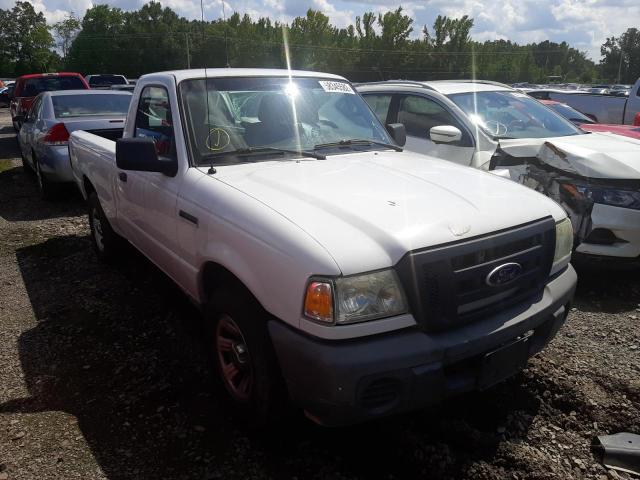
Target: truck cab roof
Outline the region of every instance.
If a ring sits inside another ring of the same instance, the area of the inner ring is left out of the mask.
[[[211,78],[232,77],[257,77],[280,76],[305,77],[319,77],[346,81],[345,78],[337,75],[311,71],[280,69],[237,68],[203,68],[199,69],[177,70],[154,73],[141,76],[139,81],[144,81],[145,79],[171,76],[175,78],[178,83],[184,80],[193,79],[198,79],[207,77]]]

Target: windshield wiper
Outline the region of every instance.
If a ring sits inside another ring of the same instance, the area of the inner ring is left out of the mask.
[[[314,146],[314,150],[319,150],[317,149],[336,147],[354,145],[360,145],[369,144],[381,146],[401,152],[404,151],[402,147],[384,142],[377,141],[368,139],[344,139],[337,142],[326,143],[322,144],[318,144]]]
[[[200,161],[206,161],[228,156],[240,156],[255,155],[275,153],[278,154],[291,154],[309,157],[321,160],[325,160],[326,156],[312,151],[287,149],[272,147],[249,147],[245,148],[242,148],[230,151],[213,153],[202,156]]]

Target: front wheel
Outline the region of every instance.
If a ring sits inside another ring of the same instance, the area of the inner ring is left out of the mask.
[[[253,298],[246,292],[223,289],[214,293],[209,306],[207,318],[207,330],[213,358],[222,383],[230,399],[238,412],[251,423],[258,426],[263,426],[271,424],[283,415],[287,401],[286,388],[284,384],[266,325],[265,313]]]
[[[114,261],[117,255],[120,237],[114,232],[101,206],[96,192],[92,192],[88,197],[87,201],[88,207],[88,217],[92,243],[97,256],[102,261],[108,263]]]

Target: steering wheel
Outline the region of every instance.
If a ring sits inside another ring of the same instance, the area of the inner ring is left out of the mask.
[[[484,123],[486,127],[492,135],[497,136],[503,136],[508,132],[509,128],[508,126],[502,123],[495,120],[485,120]]]

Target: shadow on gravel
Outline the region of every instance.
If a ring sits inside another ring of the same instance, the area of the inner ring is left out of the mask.
[[[0,172],[0,217],[8,221],[29,221],[63,217],[84,215],[87,211],[81,195],[72,183],[60,193],[59,197],[51,201],[41,200],[34,175],[26,172],[21,166],[11,168]]]
[[[626,270],[596,269],[591,268],[580,267],[576,268],[578,275],[578,284],[574,302],[580,311],[602,313],[618,313],[628,311],[633,311],[640,306],[640,269]]]
[[[59,410],[74,415],[91,450],[108,479],[138,479],[315,478],[319,479],[350,478],[458,478],[480,473],[492,463],[506,435],[515,440],[525,435],[540,407],[536,374],[523,374],[488,391],[459,398],[418,413],[342,429],[326,429],[312,425],[299,415],[267,433],[249,430],[231,416],[209,368],[203,345],[199,314],[169,280],[137,252],[124,253],[121,263],[111,268],[96,262],[88,237],[62,236],[16,251],[18,262],[38,324],[18,339],[22,367],[30,396],[0,404],[0,412],[32,412]]]

